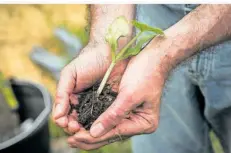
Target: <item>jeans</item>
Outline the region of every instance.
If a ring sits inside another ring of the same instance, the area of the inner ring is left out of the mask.
[[[231,40],[229,40],[208,48],[187,60],[183,62],[174,69],[168,78],[165,85],[162,97],[161,104],[160,119],[159,126],[155,132],[151,134],[136,136],[132,138],[132,145],[133,153],[213,153],[209,133],[212,129],[219,139],[225,153],[231,153]],[[137,20],[155,26],[165,29],[174,24],[187,14],[190,10],[194,9],[197,5],[137,5]]]

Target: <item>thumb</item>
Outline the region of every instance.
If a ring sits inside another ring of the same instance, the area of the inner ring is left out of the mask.
[[[128,92],[120,91],[116,99],[110,107],[103,113],[100,116],[93,124],[90,130],[90,134],[94,137],[99,137],[103,135],[108,132],[122,121],[126,116],[135,106],[135,104],[132,97],[132,94]]]

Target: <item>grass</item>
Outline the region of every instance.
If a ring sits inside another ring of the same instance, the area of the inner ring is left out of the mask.
[[[213,148],[215,152],[216,153],[224,153],[224,152],[218,139],[214,133],[215,132],[210,132],[210,136]]]

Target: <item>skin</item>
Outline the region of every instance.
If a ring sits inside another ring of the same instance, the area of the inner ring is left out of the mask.
[[[95,69],[95,64],[101,62],[96,58],[91,58],[90,62],[88,57],[93,57],[99,54],[100,49],[90,51],[84,56],[85,60],[76,59],[67,66],[61,76],[57,92],[56,102],[53,111],[53,119],[58,125],[67,129],[75,134],[68,138],[68,142],[71,147],[77,147],[81,149],[88,150],[95,149],[111,143],[113,138],[120,138],[124,139],[135,135],[153,133],[158,126],[159,118],[159,110],[160,100],[165,81],[170,71],[178,64],[199,51],[205,48],[230,38],[231,34],[231,5],[201,5],[187,15],[177,23],[165,31],[166,38],[157,37],[151,41],[147,47],[138,55],[132,58],[127,65],[127,61],[122,64],[126,65],[115,69],[119,72],[117,76],[122,76],[118,91],[118,96],[111,106],[95,121],[89,132],[80,127],[76,121],[74,127],[70,123],[74,122],[71,118],[66,115],[69,108],[69,101],[72,93],[78,93],[86,87],[86,84],[82,83],[84,77],[84,81],[88,81],[91,75],[91,83],[87,84],[88,86],[97,79],[101,79],[108,65],[103,70]],[[126,5],[124,9],[128,11],[134,12],[134,7],[130,5]],[[75,68],[79,71],[69,70],[74,67],[72,63],[76,63]],[[62,106],[58,112],[57,106],[59,103]],[[103,52],[104,57],[109,57],[108,53]],[[97,9],[93,9],[93,16]],[[85,68],[83,70],[79,70],[79,67]],[[95,23],[98,21],[95,17]],[[87,59],[88,63],[84,63]],[[114,7],[119,6],[114,4]],[[93,74],[89,75],[90,71]],[[99,6],[94,7],[99,8]]]
[[[89,42],[85,48],[81,52],[79,56],[72,61],[62,70],[56,93],[55,102],[53,107],[52,116],[53,120],[56,124],[64,129],[64,131],[70,134],[79,131],[80,125],[76,121],[76,112],[73,112],[70,116],[67,115],[70,108],[69,103],[70,102],[74,104],[78,104],[76,93],[80,92],[94,84],[97,80],[102,79],[105,73],[111,62],[110,47],[105,41],[104,36],[108,27],[115,18],[122,15],[126,17],[128,20],[132,20],[134,15],[134,5],[91,5],[91,19],[90,38]],[[128,62],[129,61],[125,60],[117,64],[112,72],[108,82],[117,82],[120,80]],[[132,27],[130,27],[130,31],[127,37],[125,37],[119,41],[119,47],[122,47],[129,41],[132,34]],[[113,85],[114,90],[118,90],[118,85]]]

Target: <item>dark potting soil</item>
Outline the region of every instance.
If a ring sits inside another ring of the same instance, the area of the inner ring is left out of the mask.
[[[97,99],[96,94],[99,84],[95,84],[95,85],[88,89],[78,94],[78,98],[79,104],[77,105],[71,105],[71,112],[74,108],[77,112],[78,114],[78,122],[87,130],[89,130],[91,126],[98,117],[112,104],[115,99],[117,95],[117,93],[113,92],[108,84],[105,86],[102,92],[98,97]]]

